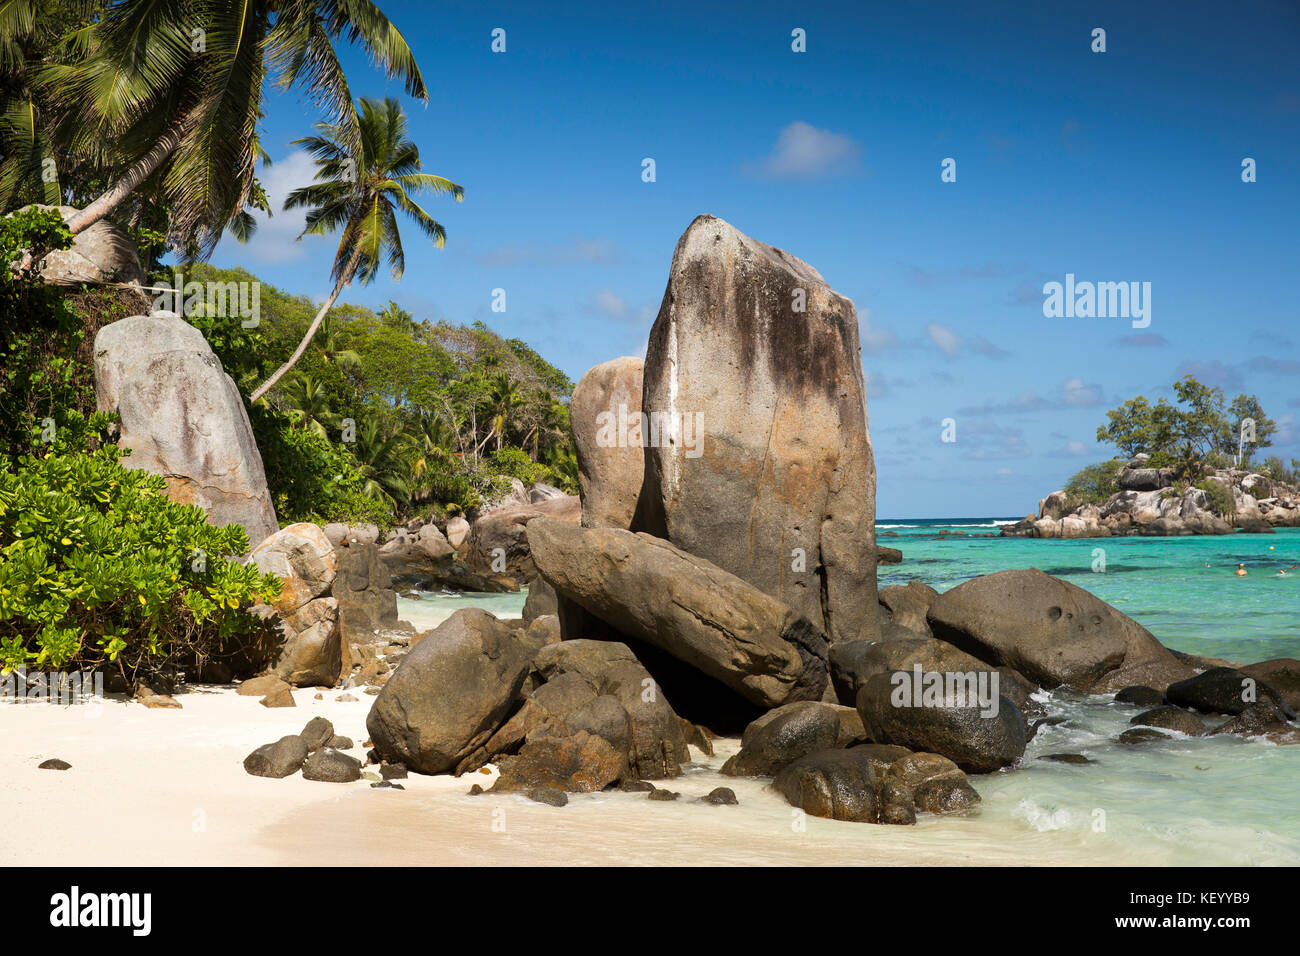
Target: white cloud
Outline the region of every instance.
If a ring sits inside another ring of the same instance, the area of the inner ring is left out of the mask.
[[[248,244],[242,246],[232,239],[223,240],[224,251],[235,261],[255,271],[262,265],[275,265],[304,260],[311,249],[306,243],[325,243],[327,239],[312,236],[296,241],[305,224],[305,209],[283,210],[283,203],[291,191],[313,182],[316,167],[308,153],[296,150],[269,167],[263,166],[257,175],[268,195],[274,215],[268,218],[263,212],[251,211],[259,226]],[[333,244],[316,248],[334,249]]]
[[[961,339],[959,335],[947,327],[936,323],[931,323],[925,328],[930,339],[944,354],[947,358],[952,359],[959,354],[961,347]]]
[[[1104,398],[1102,386],[1096,384],[1086,385],[1081,378],[1069,378],[1062,384],[1062,399],[1065,405],[1071,407],[1083,408],[1094,407],[1103,403]]]
[[[861,146],[848,136],[817,128],[803,121],[796,121],[783,128],[771,153],[755,163],[747,164],[746,171],[761,178],[784,179],[808,179],[845,174],[857,170],[860,166]]]
[[[870,310],[864,309],[859,315],[859,327],[860,343],[864,352],[868,354],[875,354],[890,349],[898,347],[899,343],[897,335],[890,330],[875,327],[872,322]]]

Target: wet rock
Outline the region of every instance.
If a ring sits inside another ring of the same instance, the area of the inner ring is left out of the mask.
[[[1274,689],[1293,712],[1300,712],[1300,660],[1281,658],[1244,666],[1239,668],[1242,673]]]
[[[1074,753],[1053,753],[1051,754],[1041,755],[1038,759],[1062,763],[1079,765],[1093,763],[1096,762],[1083,755]]]
[[[380,762],[380,774],[382,778],[386,780],[397,779],[405,779],[408,775],[408,771],[404,764],[396,763]]]
[[[814,816],[845,821],[876,823],[880,815],[880,790],[882,781],[877,775],[871,755],[857,747],[844,750],[824,750],[801,757],[779,770],[772,785],[792,805]]]
[[[532,801],[549,805],[555,807],[562,807],[567,805],[569,798],[564,790],[549,786],[530,789],[525,795]]]
[[[1165,695],[1162,691],[1143,685],[1135,685],[1121,689],[1114,697],[1115,702],[1129,705],[1149,708],[1162,706],[1165,702]]]
[[[1281,695],[1269,685],[1234,668],[1216,667],[1188,679],[1170,685],[1166,692],[1170,703],[1207,713],[1239,714],[1256,701],[1272,699],[1289,718],[1295,716]]]
[[[269,743],[258,748],[246,757],[243,762],[244,769],[251,775],[275,778],[284,778],[297,772],[303,765],[308,756],[307,743],[298,735],[288,735],[273,743]]]
[[[738,805],[738,800],[733,790],[726,787],[719,787],[714,789],[699,801],[701,802],[713,805]]]
[[[1148,727],[1140,727],[1122,732],[1118,738],[1119,743],[1127,745],[1138,745],[1156,741],[1165,741],[1173,739],[1170,734],[1164,731]]]
[[[1175,731],[1191,736],[1200,736],[1204,731],[1204,725],[1201,719],[1191,712],[1175,706],[1161,706],[1137,715],[1130,720],[1130,724]]]
[[[945,757],[932,753],[914,753],[901,758],[890,765],[884,777],[885,784],[896,784],[900,791],[911,794],[910,804],[917,810],[939,814],[955,812],[967,809],[980,801],[980,796],[969,783],[965,775],[955,763]]]
[[[1244,736],[1257,736],[1271,734],[1286,733],[1292,729],[1285,712],[1277,701],[1267,698],[1251,704],[1227,721],[1210,731],[1210,735],[1234,734]]]
[[[619,782],[618,789],[623,792],[644,792],[648,793],[653,791],[657,788],[649,781],[628,779]]]
[[[498,763],[500,774],[491,792],[526,792],[537,787],[547,786],[570,792],[598,792],[627,775],[627,757],[602,738],[582,731],[567,737],[542,737],[526,742],[517,755],[502,757]]]
[[[657,788],[649,792],[648,799],[652,801],[675,801],[679,799],[680,793],[661,788]]]

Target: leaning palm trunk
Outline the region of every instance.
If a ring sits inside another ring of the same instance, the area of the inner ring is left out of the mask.
[[[361,246],[357,245],[347,265],[341,274],[331,293],[316,315],[298,346],[287,362],[280,366],[272,376],[251,394],[250,401],[255,402],[274,386],[302,357],[327,314],[344,287],[350,282],[361,255]]]
[[[137,189],[148,177],[152,175],[179,146],[182,136],[182,121],[178,119],[163,134],[150,150],[123,174],[106,192],[68,220],[67,226],[74,235],[79,234],[102,219]]]

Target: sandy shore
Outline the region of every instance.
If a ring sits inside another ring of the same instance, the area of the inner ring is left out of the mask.
[[[27,865],[338,865],[344,858],[372,864],[538,865],[941,864],[1122,863],[1114,846],[1095,846],[1076,834],[1030,832],[986,820],[927,818],[914,828],[880,827],[807,818],[805,830],[794,826],[794,811],[762,781],[722,778],[716,770],[738,742],[719,741],[718,753],[668,785],[684,795],[675,803],[649,802],[643,794],[574,795],[566,808],[547,807],[516,796],[466,796],[473,781],[489,786],[494,776],[409,777],[403,791],[371,788],[368,781],[331,785],[295,777],[277,780],[249,776],[241,762],[254,747],[300,730],[311,716],[325,716],[361,750],[371,697],[354,691],[357,702],[338,702],[341,691],[296,690],[297,708],[268,709],[228,687],[200,687],[181,697],[183,710],[153,710],[123,699],[72,707],[37,703],[0,705],[0,732],[10,744],[0,759],[0,814],[22,838],[0,844],[0,863]],[[718,807],[691,802],[720,784],[734,788],[741,806]],[[39,770],[37,764],[54,756],[72,764],[68,771]]]

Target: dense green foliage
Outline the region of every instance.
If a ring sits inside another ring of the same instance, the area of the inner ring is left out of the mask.
[[[341,520],[363,516],[384,522],[451,511],[468,511],[508,489],[510,478],[552,484],[566,491],[576,492],[576,470],[566,404],[574,383],[520,339],[504,339],[479,322],[470,326],[416,320],[392,301],[379,313],[353,304],[333,308],[300,363],[253,410],[251,418],[281,520]],[[236,316],[191,316],[245,395],[289,356],[317,311],[311,300],[261,283],[258,327],[245,330]],[[185,271],[184,282],[258,282],[243,269],[223,270],[199,263]],[[372,500],[369,512],[358,499],[357,491]],[[354,463],[360,484],[346,471],[348,462]]]
[[[1086,504],[1101,504],[1120,490],[1116,480],[1123,463],[1118,460],[1113,459],[1101,463],[1088,466],[1071,477],[1065,487],[1067,510],[1072,510]]]
[[[1150,455],[1152,467],[1174,466],[1183,474],[1194,475],[1206,467],[1225,467],[1233,463],[1247,468],[1254,453],[1271,445],[1271,439],[1277,430],[1275,422],[1267,416],[1255,395],[1238,395],[1227,405],[1222,389],[1206,386],[1189,374],[1173,384],[1177,404],[1161,398],[1154,405],[1140,395],[1107,412],[1107,424],[1098,428],[1097,441],[1114,445],[1128,457],[1144,452]],[[1248,420],[1253,423],[1254,436],[1252,441],[1243,424]]]
[[[279,595],[280,579],[222,557],[247,550],[247,537],[241,526],[213,527],[200,507],[176,504],[167,498],[164,478],[120,465],[121,450],[104,440],[110,418],[98,413],[88,420],[73,416],[49,438],[42,453],[20,455],[0,476],[0,670],[26,665],[44,668],[92,668],[114,662],[127,674],[160,671],[234,653],[255,659],[267,638],[247,606]]]
[[[1206,493],[1207,501],[1206,506],[1209,511],[1226,519],[1232,518],[1236,512],[1235,502],[1231,493],[1223,483],[1214,479],[1208,478],[1198,483],[1194,486]]]

